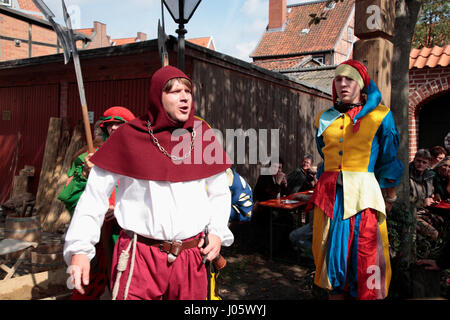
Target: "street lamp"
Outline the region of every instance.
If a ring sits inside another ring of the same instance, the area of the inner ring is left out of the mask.
[[[184,59],[185,39],[185,35],[188,31],[184,28],[184,24],[188,23],[194,12],[197,8],[201,1],[202,0],[162,0],[169,12],[175,22],[178,23],[178,29],[175,31],[178,35],[178,68],[184,72]]]

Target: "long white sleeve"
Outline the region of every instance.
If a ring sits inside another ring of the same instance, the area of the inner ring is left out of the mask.
[[[99,241],[100,233],[104,218],[109,206],[109,198],[117,182],[115,175],[106,175],[104,170],[94,167],[90,173],[86,187],[79,200],[76,207],[65,238],[64,253],[64,258],[67,264],[70,265],[70,261],[73,254],[86,254],[91,260],[95,255],[95,244]]]
[[[226,173],[222,173],[206,179],[208,196],[212,205],[213,210],[210,216],[209,232],[217,235],[221,238],[222,246],[229,246],[234,242],[234,237],[228,227],[228,223],[230,214],[231,200],[231,195],[228,184]],[[223,204],[228,203],[228,206]]]

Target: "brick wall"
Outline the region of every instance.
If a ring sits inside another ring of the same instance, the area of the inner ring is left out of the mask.
[[[57,41],[56,33],[51,29],[17,18],[4,14],[0,14],[0,36],[3,36],[0,40],[0,61],[4,61],[11,60],[29,58],[30,56],[29,52],[30,38],[29,30],[31,26],[31,57],[32,57],[57,53],[56,45]],[[20,44],[16,45],[15,39],[20,40]],[[45,44],[53,45],[51,46],[46,46]]]
[[[335,47],[335,51],[332,64],[336,64],[337,65],[343,62],[349,58],[349,54],[352,50],[353,46],[353,41],[355,37],[354,34],[354,11],[349,18],[347,23],[343,27],[341,36]],[[351,33],[350,38],[348,30],[351,27]]]
[[[430,99],[436,95],[445,92],[449,90],[450,78],[450,66],[444,67],[439,66],[432,68],[424,68],[420,69],[414,68],[410,70],[409,75],[409,157],[411,161],[418,149],[419,123],[419,116],[421,107]]]
[[[18,4],[20,8],[20,9],[28,11],[34,11],[40,13],[39,9],[37,8],[33,1],[29,0],[17,0]]]
[[[1,15],[0,18],[0,35],[7,37],[26,39],[28,39],[28,23],[19,20],[5,15]]]

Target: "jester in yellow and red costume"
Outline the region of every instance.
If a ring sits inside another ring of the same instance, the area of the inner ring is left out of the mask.
[[[346,105],[337,100],[335,80],[333,82],[333,92],[334,106],[320,113],[315,120],[317,148],[324,161],[318,171],[319,180],[308,206],[314,206],[313,237],[313,254],[316,267],[315,284],[328,290],[332,294],[346,293],[358,299],[384,299],[387,295],[391,277],[385,203],[381,189],[394,187],[399,184],[404,168],[397,156],[399,137],[390,108],[381,104],[381,94],[376,85],[369,77],[365,66],[355,60],[348,60],[337,67],[336,75],[357,81],[366,97],[361,103]]]

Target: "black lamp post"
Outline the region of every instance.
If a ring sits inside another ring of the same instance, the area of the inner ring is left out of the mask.
[[[185,35],[188,31],[184,28],[184,24],[188,23],[194,12],[197,8],[201,1],[202,0],[162,0],[172,17],[175,22],[178,23],[178,29],[175,31],[178,35],[178,68],[184,72],[185,65],[184,63],[185,39]]]

